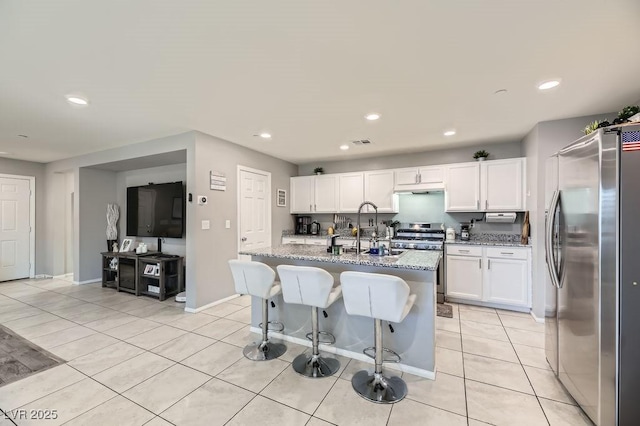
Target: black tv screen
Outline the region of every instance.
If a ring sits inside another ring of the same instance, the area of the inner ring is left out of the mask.
[[[154,237],[182,238],[184,229],[185,203],[185,190],[182,182],[173,182],[175,183],[152,184],[127,188],[127,236]]]

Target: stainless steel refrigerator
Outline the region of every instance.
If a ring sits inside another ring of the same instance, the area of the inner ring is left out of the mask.
[[[547,206],[545,247],[548,271],[546,307],[546,348],[547,360],[560,381],[594,423],[599,426],[640,425],[640,404],[634,400],[640,389],[640,280],[640,234],[637,227],[640,214],[640,125],[628,125],[599,130],[576,141],[558,152],[547,164],[549,202]]]

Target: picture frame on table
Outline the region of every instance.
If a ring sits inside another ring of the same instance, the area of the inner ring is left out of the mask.
[[[287,191],[283,189],[277,189],[277,206],[280,207],[286,207],[287,199]]]
[[[122,244],[120,248],[119,252],[129,252],[131,249],[133,244],[133,240],[129,238],[125,238],[124,240],[123,238]]]
[[[154,275],[156,276],[160,276],[160,265],[158,264],[154,266]]]
[[[154,275],[156,266],[152,264],[148,264],[146,265],[143,273],[146,275]]]

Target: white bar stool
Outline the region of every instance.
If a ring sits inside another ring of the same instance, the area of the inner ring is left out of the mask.
[[[343,293],[345,308],[348,314],[374,318],[375,347],[363,350],[364,354],[375,359],[375,370],[371,375],[365,370],[360,371],[353,376],[352,385],[355,391],[365,399],[378,403],[394,403],[403,399],[407,394],[407,385],[400,377],[387,377],[383,375],[382,368],[383,362],[400,362],[400,356],[392,350],[383,348],[382,337],[382,320],[395,323],[401,323],[415,303],[416,295],[410,293],[410,289],[407,283],[400,278],[389,275],[348,271],[342,273],[340,277]],[[392,354],[398,358],[393,360],[383,358],[383,350]],[[372,349],[376,351],[374,356],[367,352]]]
[[[263,263],[252,261],[235,260],[229,260],[229,265],[232,273],[235,285],[235,289],[237,293],[259,297],[263,299],[262,316],[262,322],[260,325],[262,329],[262,341],[250,344],[243,349],[243,353],[246,358],[255,361],[265,361],[274,359],[279,357],[286,352],[287,348],[284,344],[269,342],[268,337],[269,324],[268,317],[268,299],[273,297],[281,293],[281,286],[275,283],[275,271],[271,268]],[[273,323],[282,327],[276,331],[282,331],[285,327],[280,323]]]
[[[326,343],[335,343],[335,338],[328,333],[319,331],[318,322],[318,308],[327,308],[341,297],[341,288],[338,284],[335,288],[333,276],[321,268],[284,265],[279,265],[277,268],[281,283],[284,301],[290,303],[311,306],[312,322],[312,332],[306,335],[312,342],[312,353],[309,357],[303,353],[297,356],[292,363],[293,370],[306,377],[319,378],[331,376],[339,370],[340,364],[336,358],[320,357],[318,346],[320,334],[331,336],[332,340]]]

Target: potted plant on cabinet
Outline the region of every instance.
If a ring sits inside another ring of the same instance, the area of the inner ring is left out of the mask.
[[[324,173],[324,171],[322,167],[317,167],[314,169],[314,173],[317,175],[320,175]]]
[[[482,161],[486,160],[489,155],[490,155],[487,151],[483,150],[478,150],[480,151],[475,152],[473,156],[473,158],[477,160],[478,161]]]

